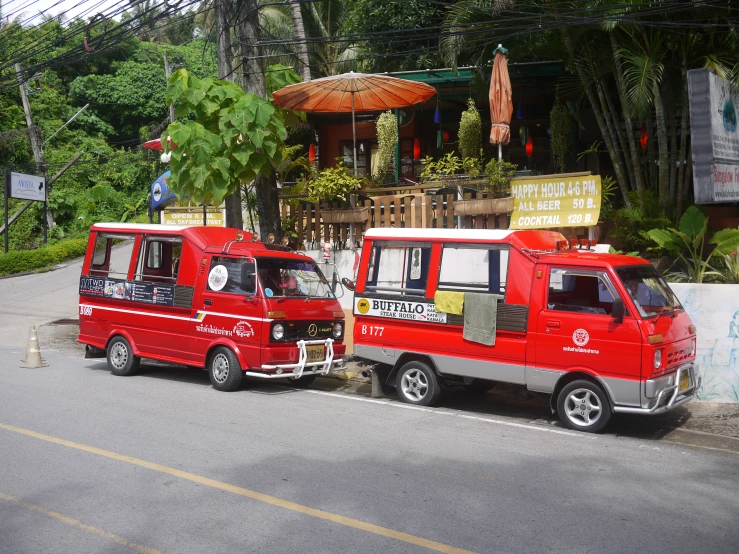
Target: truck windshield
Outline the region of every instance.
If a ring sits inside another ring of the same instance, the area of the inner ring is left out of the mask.
[[[275,258],[257,258],[257,270],[262,287],[266,296],[279,298],[294,297],[329,298],[335,298],[329,285],[320,270],[314,262]]]
[[[616,272],[620,278],[642,317],[649,318],[659,315],[668,311],[673,311],[682,307],[672,291],[664,280],[652,265],[643,265],[636,267],[628,267],[616,268]]]

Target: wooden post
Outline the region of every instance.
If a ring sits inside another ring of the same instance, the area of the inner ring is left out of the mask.
[[[166,52],[163,52],[163,56],[165,71],[166,78],[168,83],[169,78],[171,75],[171,70]],[[175,116],[174,103],[171,103],[169,107],[169,120],[171,124],[175,121]]]

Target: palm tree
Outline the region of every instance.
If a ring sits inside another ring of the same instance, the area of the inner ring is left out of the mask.
[[[291,15],[294,28],[295,41],[297,45],[298,53],[298,57],[300,65],[300,74],[304,81],[309,81],[311,77],[310,65],[306,40],[305,30],[303,21],[301,4],[298,0],[294,0],[290,3],[291,11]]]

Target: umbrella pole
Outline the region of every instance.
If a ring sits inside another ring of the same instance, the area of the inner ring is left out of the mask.
[[[354,91],[351,95],[352,103],[352,123],[353,145],[353,154],[354,176],[358,177],[357,156],[355,120],[355,114]],[[349,223],[349,241],[351,250],[354,250],[355,246],[355,223]],[[350,205],[352,209],[356,206],[355,194],[350,194],[349,197]]]
[[[499,143],[498,146],[498,157],[499,161],[502,161],[502,143]]]

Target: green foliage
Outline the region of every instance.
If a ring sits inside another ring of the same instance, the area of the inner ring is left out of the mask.
[[[306,191],[311,199],[315,201],[339,199],[346,200],[347,196],[354,190],[359,188],[362,182],[359,178],[355,176],[347,168],[340,164],[339,166],[326,168],[315,173],[311,177],[306,186]]]
[[[5,254],[0,254],[0,276],[13,274],[46,268],[73,258],[83,256],[87,247],[87,238],[83,239],[71,239],[31,251],[16,251]]]
[[[483,151],[481,148],[479,151],[479,155],[475,157],[467,157],[463,158],[462,163],[462,169],[466,175],[472,178],[476,178],[480,176],[483,170]]]
[[[458,136],[459,149],[463,158],[475,158],[481,153],[482,145],[482,124],[480,114],[476,107],[473,99],[468,99],[468,109],[462,112]]]
[[[379,178],[387,173],[389,164],[394,155],[395,149],[398,142],[398,121],[394,114],[389,110],[380,115],[376,123],[378,142],[378,148],[377,159],[374,173],[374,177]]]
[[[420,161],[423,165],[423,170],[420,177],[426,181],[435,181],[453,177],[463,166],[460,158],[452,151],[441,157],[438,161],[434,161],[432,157],[428,156]]]
[[[561,103],[557,103],[552,109],[550,113],[551,143],[551,149],[554,160],[555,166],[558,167],[560,172],[565,172],[566,157],[570,149],[572,141],[572,127],[569,112],[566,106]]]
[[[611,218],[615,222],[614,230],[608,233],[624,245],[625,250],[632,251],[637,250],[642,251],[654,244],[645,232],[651,229],[668,227],[671,223],[669,219],[660,217],[659,198],[654,191],[645,191],[641,197],[635,190],[629,196],[630,202],[630,207],[623,207],[614,212]]]
[[[678,271],[671,272],[666,275],[667,279],[676,282],[685,282],[702,283],[709,279],[721,278],[721,274],[709,264],[714,256],[727,256],[736,251],[739,246],[739,229],[726,229],[716,232],[709,242],[715,245],[711,253],[704,257],[705,236],[708,226],[708,220],[697,207],[691,206],[685,212],[679,221],[679,229],[670,228],[666,229],[653,229],[647,232],[648,237],[662,248],[678,258],[682,266]]]
[[[505,189],[510,186],[510,181],[515,175],[517,168],[516,164],[511,163],[495,159],[491,159],[488,163],[485,168],[486,177],[488,182],[488,187],[495,197],[503,197],[505,194]]]
[[[618,183],[610,176],[602,176],[601,181],[601,206],[599,214],[599,221],[605,221],[613,209],[613,200],[618,189]]]
[[[192,201],[219,204],[239,187],[239,181],[250,182],[260,173],[267,176],[282,160],[282,147],[287,134],[284,115],[289,112],[278,110],[264,98],[245,92],[234,83],[198,78],[181,68],[169,78],[166,93],[166,101],[175,103],[178,118],[193,113],[195,120],[177,121],[169,126],[162,139],[163,146],[168,134],[177,146],[172,150],[170,187],[180,198],[189,195]]]

